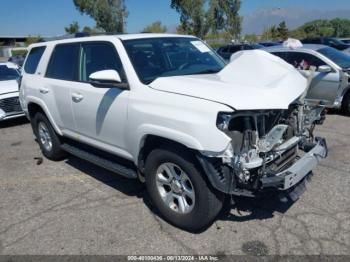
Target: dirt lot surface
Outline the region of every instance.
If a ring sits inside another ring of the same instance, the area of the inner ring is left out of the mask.
[[[171,226],[158,217],[149,201],[143,185],[138,182],[125,179],[88,163],[72,157],[62,162],[41,161],[33,158],[42,157],[37,144],[34,141],[30,126],[24,119],[0,124],[0,254],[126,254],[249,254],[253,255],[278,254],[350,254],[350,118],[337,115],[329,115],[324,126],[317,128],[317,134],[327,138],[330,151],[329,156],[315,169],[313,178],[303,196],[295,204],[283,204],[274,199],[266,201],[235,198],[241,212],[234,207],[227,207],[214,224],[202,233],[194,234],[182,231]]]

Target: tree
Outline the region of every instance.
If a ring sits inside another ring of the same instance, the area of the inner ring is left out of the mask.
[[[213,34],[223,31],[227,32],[230,38],[239,38],[241,31],[242,18],[238,14],[241,4],[241,0],[171,0],[171,7],[177,11],[180,15],[180,26],[182,31],[188,34],[193,34],[200,37],[204,37],[208,32],[210,28]]]
[[[93,34],[103,33],[104,31],[101,29],[94,27],[92,28],[88,26],[84,26],[83,30],[82,31],[86,33]]]
[[[316,20],[304,24],[304,25],[300,27],[306,34],[308,38],[317,37],[326,37],[333,36],[334,34],[334,29],[331,24],[328,20]]]
[[[181,31],[186,32],[184,33],[195,35],[199,37],[204,37],[208,30],[206,22],[206,19],[204,10],[204,6],[205,0],[171,0],[171,8],[175,9],[180,15],[180,25]]]
[[[112,33],[125,33],[126,18],[128,17],[128,13],[123,0],[73,0],[76,7],[80,12],[88,15],[94,19],[96,23],[97,28],[101,28],[107,32]]]
[[[289,36],[292,38],[299,39],[303,39],[307,38],[307,35],[304,30],[303,30],[299,28],[292,30],[289,32]]]
[[[244,40],[251,43],[255,43],[259,41],[259,37],[255,34],[247,34],[244,36]]]
[[[161,22],[159,21],[157,21],[153,23],[152,24],[145,27],[142,31],[142,33],[165,33],[167,31],[167,27],[166,26],[162,26]]]
[[[261,39],[267,41],[274,41],[279,39],[279,36],[276,26],[270,26],[272,27],[265,28],[262,34]]]
[[[221,20],[225,20],[224,21],[223,25],[226,32],[228,32],[231,37],[235,39],[239,39],[241,33],[242,27],[242,17],[239,16],[239,12],[241,5],[241,0],[221,0],[219,5],[222,5],[222,11],[224,18]]]
[[[278,38],[281,40],[285,40],[287,39],[289,35],[289,31],[286,25],[286,22],[284,21],[282,21],[279,25],[277,29],[276,29],[278,34]]]
[[[209,9],[207,13],[207,20],[209,24],[211,30],[213,34],[217,34],[219,31],[223,29],[224,25],[224,14],[220,4],[220,0],[211,0],[209,4]]]
[[[40,41],[41,41],[42,38],[38,35],[39,36],[30,36],[30,35],[26,38],[25,42],[26,46],[28,46],[32,44],[37,43]]]
[[[65,27],[65,31],[70,34],[73,34],[79,32],[80,27],[77,21],[72,22],[68,27]]]

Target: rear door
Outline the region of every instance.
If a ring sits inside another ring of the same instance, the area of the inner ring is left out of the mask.
[[[123,82],[127,82],[122,64],[114,44],[107,42],[83,42],[80,47],[79,80],[79,85],[72,86],[71,98],[77,133],[88,142],[89,140],[94,146],[106,148],[109,147],[117,153],[121,153],[118,149],[125,149],[125,132],[127,120],[127,111],[129,92],[131,91],[116,87],[108,88],[95,87],[89,83],[89,76],[93,73],[103,70],[116,70],[120,75]]]
[[[22,108],[26,108],[25,97],[28,96],[32,96],[36,97],[41,95],[38,90],[38,83],[40,83],[40,79],[42,78],[42,74],[38,69],[39,64],[46,49],[46,46],[42,46],[38,47],[35,47],[30,50],[25,62],[24,66],[22,69],[22,75],[20,93],[20,97]]]
[[[71,43],[69,44],[59,44],[55,46],[49,61],[44,80],[44,84],[41,88],[40,92],[55,122],[63,132],[71,131],[75,130],[75,124],[73,116],[71,98],[71,90],[74,86],[79,85],[78,79],[79,43]]]

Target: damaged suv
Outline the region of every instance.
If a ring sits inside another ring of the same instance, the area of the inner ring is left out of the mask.
[[[262,51],[239,52],[228,66],[214,51],[199,39],[189,36],[154,34],[132,35],[102,36],[69,39],[36,44],[30,47],[29,58],[33,52],[36,58],[35,70],[28,72],[24,69],[20,92],[22,106],[31,122],[35,136],[44,155],[51,160],[63,159],[67,152],[126,177],[139,179],[145,183],[152,201],[163,217],[172,224],[187,230],[197,230],[211,223],[222,208],[224,197],[228,195],[241,195],[255,197],[265,192],[284,193],[293,199],[297,198],[305,180],[319,161],[327,155],[326,141],[322,138],[314,137],[313,131],[316,124],[320,124],[324,121],[323,107],[314,101],[310,104],[304,99],[308,84],[307,80],[292,67],[279,58]]]

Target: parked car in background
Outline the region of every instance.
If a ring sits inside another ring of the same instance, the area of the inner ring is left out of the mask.
[[[268,42],[259,42],[258,44],[263,46],[266,47],[276,46],[281,44],[281,42],[274,42],[270,41]]]
[[[8,60],[8,62],[11,62],[16,64],[20,67],[22,67],[23,64],[25,59],[25,55],[17,55],[10,57]]]
[[[339,38],[339,40],[346,44],[349,44],[350,46],[350,38]]]
[[[190,36],[159,34],[132,34],[127,35],[104,36],[69,39],[31,45],[23,70],[23,78],[20,89],[21,103],[30,121],[41,150],[46,157],[53,160],[63,159],[67,152],[131,179],[139,179],[144,182],[154,205],[166,220],[179,227],[189,230],[199,230],[211,223],[220,211],[226,195],[258,196],[267,191],[296,200],[303,191],[305,181],[321,159],[327,156],[326,141],[322,138],[314,138],[312,132],[314,124],[321,124],[324,107],[310,105],[302,98],[308,82],[293,68],[273,55],[257,50],[246,52],[228,65],[208,46],[198,38]]]
[[[231,56],[235,53],[240,51],[247,50],[251,50],[264,48],[264,46],[259,44],[247,44],[243,43],[245,44],[231,44],[220,47],[217,51],[217,52],[221,57],[227,61],[229,61]]]
[[[306,77],[310,77],[310,67],[315,65],[316,69],[307,97],[307,98],[312,99],[322,100],[328,108],[342,109],[346,114],[350,115],[350,83],[349,79],[350,65],[350,56],[347,55],[333,48],[322,45],[318,45],[304,44],[302,47],[296,48],[283,47],[282,45],[263,49],[281,58],[296,68]]]
[[[346,49],[350,47],[350,44],[344,42],[337,38],[333,37],[323,37],[319,38],[313,38],[305,39],[301,41],[304,44],[317,44],[329,46],[341,51]]]
[[[19,83],[20,75],[19,68],[16,64],[9,62],[0,62],[0,121],[3,120],[10,119],[23,116],[25,115],[20,105],[19,98]]]

